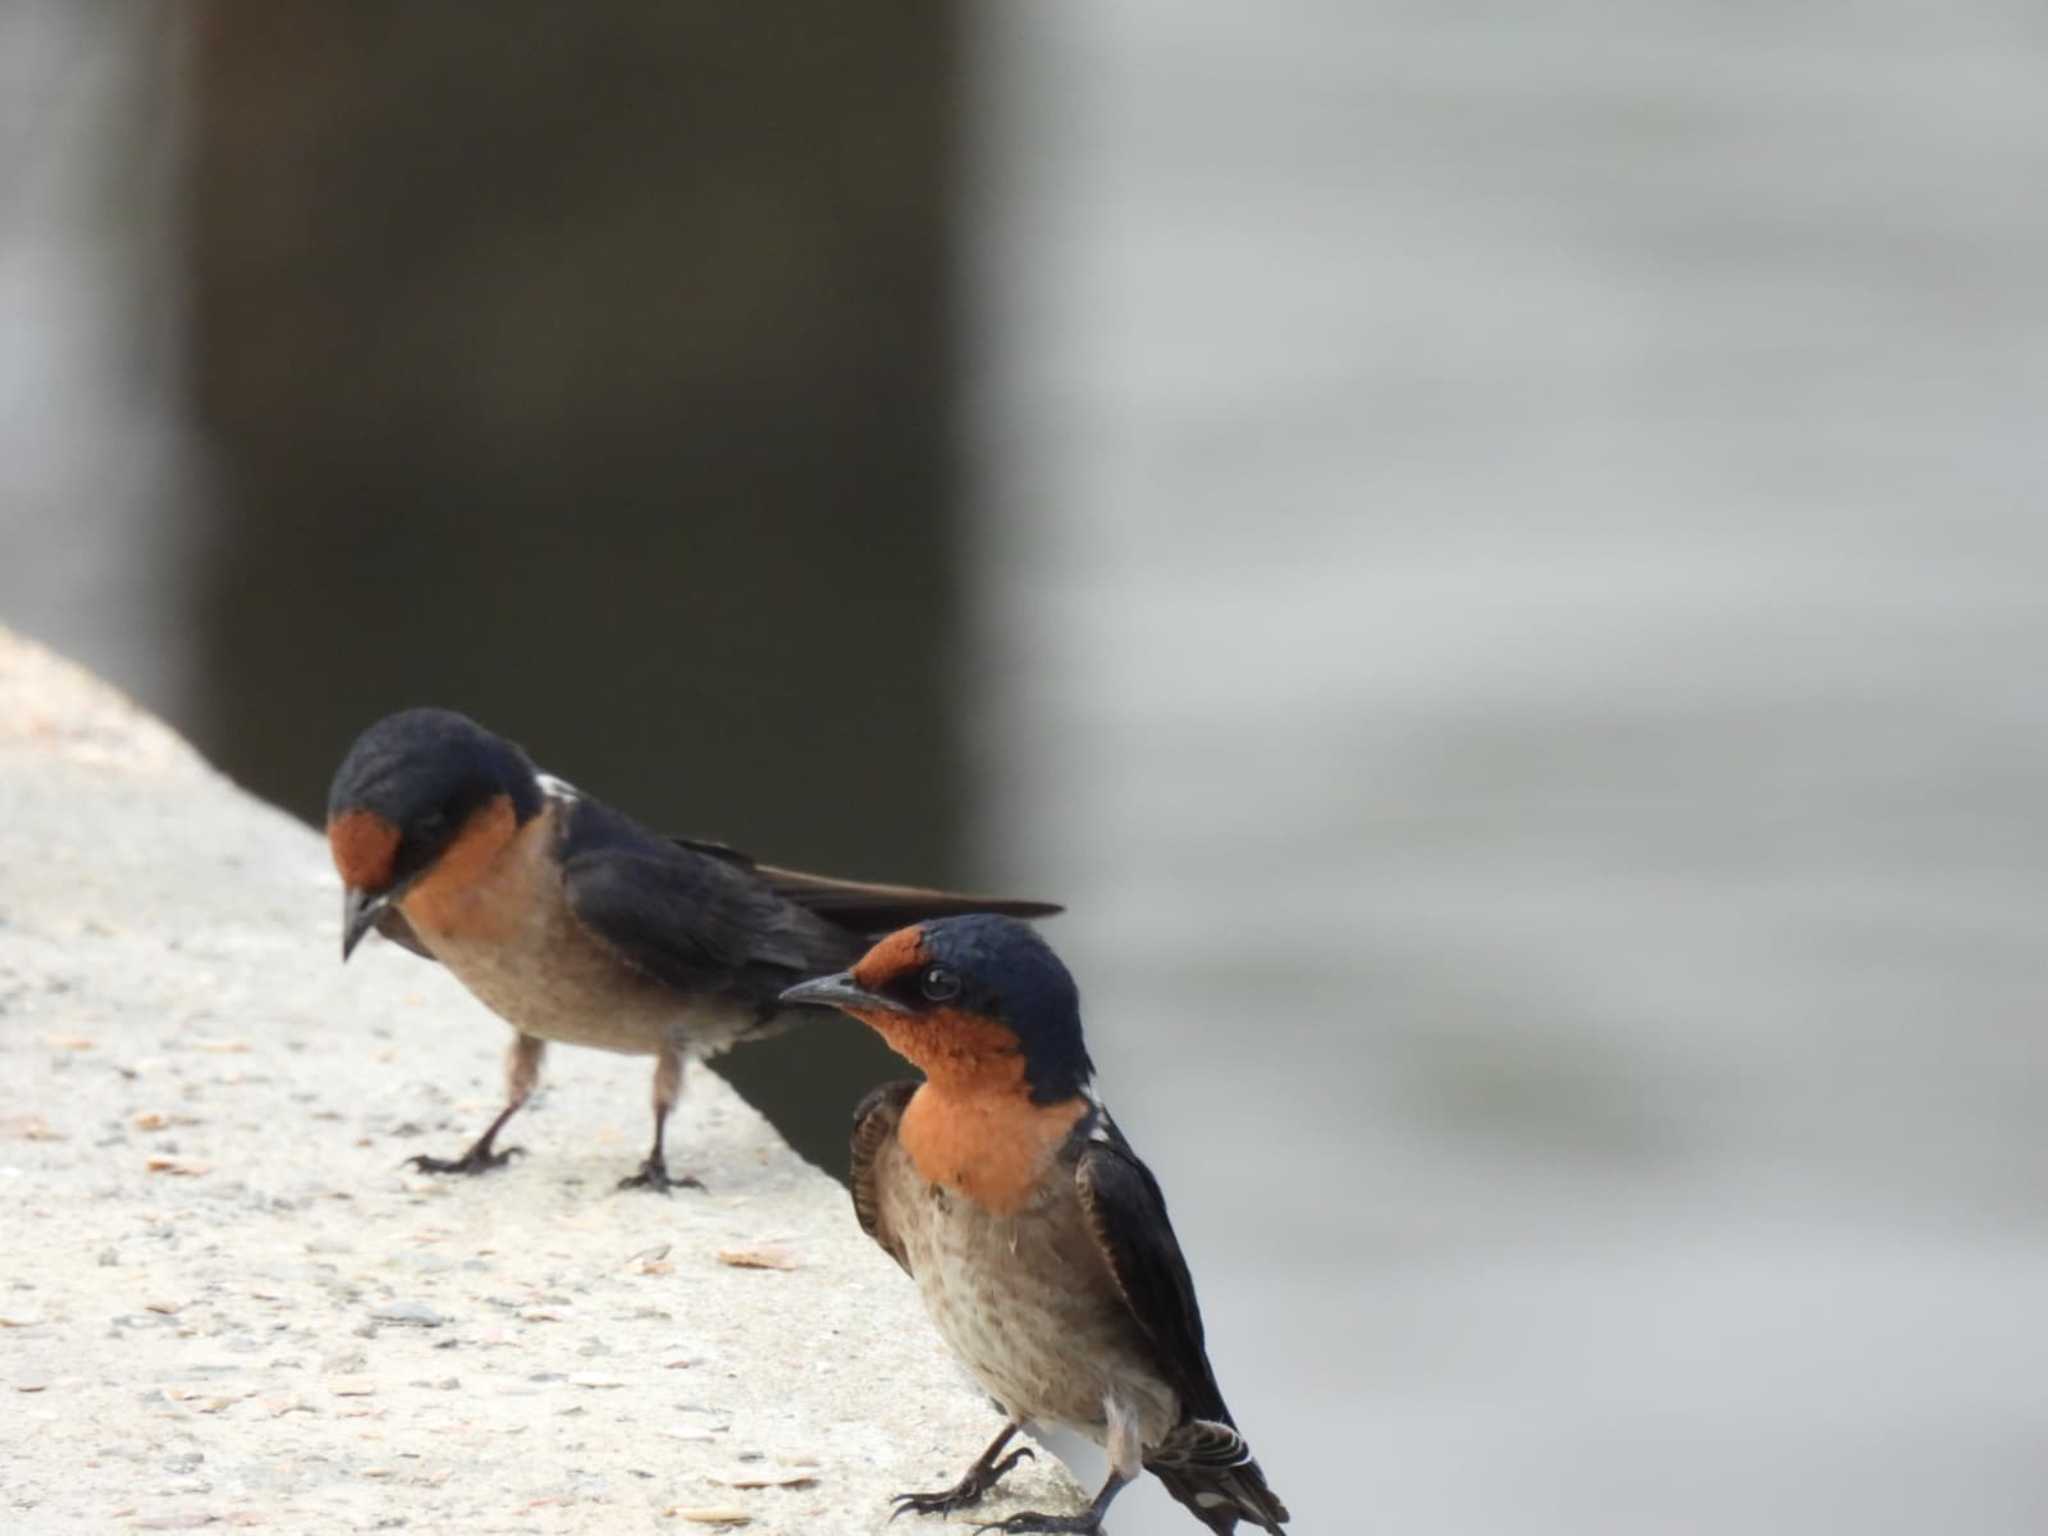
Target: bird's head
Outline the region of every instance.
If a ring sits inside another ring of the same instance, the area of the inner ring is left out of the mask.
[[[781,994],[785,1003],[835,1006],[866,1023],[940,1088],[1025,1092],[1037,1104],[1063,1103],[1082,1091],[1094,1074],[1082,1034],[1076,985],[1066,967],[1031,927],[1008,917],[974,914],[922,923],[883,938],[850,970],[797,985]]]
[[[520,749],[455,711],[417,707],[385,717],[359,735],[335,774],[328,799],[327,834],[334,862],[345,888],[343,950],[344,960],[378,919],[417,881],[460,848],[481,852],[500,844],[541,809],[543,795],[534,766]]]

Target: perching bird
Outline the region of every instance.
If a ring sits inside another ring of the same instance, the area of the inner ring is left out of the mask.
[[[987,907],[985,899],[909,887],[860,884],[761,865],[721,844],[659,837],[614,809],[538,771],[520,748],[451,710],[417,708],[386,717],[359,736],[336,772],[329,796],[327,834],[344,887],[343,960],[371,930],[444,965],[517,1032],[507,1063],[508,1103],[476,1142],[456,1159],[413,1158],[425,1172],[475,1174],[503,1164],[517,1148],[493,1151],[494,1139],[532,1092],[549,1040],[655,1057],[653,1149],[624,1187],[671,1188],[664,1152],[665,1123],[678,1097],[686,1058],[704,1058],[788,1020],[777,996],[793,981],[854,959],[874,936],[917,918]],[[1050,904],[1013,901],[995,905],[1027,917],[1057,912]]]
[[[1289,1517],[1233,1423],[1209,1364],[1195,1292],[1158,1184],[1095,1097],[1073,977],[1036,932],[1003,916],[979,914],[922,923],[886,937],[849,970],[788,989],[784,1002],[834,1005],[870,1026],[926,1076],[877,1088],[855,1112],[852,1196],[861,1227],[916,1280],[937,1330],[1010,1422],[951,1490],[898,1495],[898,1512],[942,1513],[974,1504],[1028,1451],[1001,1452],[1025,1422],[1071,1427],[1106,1447],[1111,1471],[1089,1508],[1075,1516],[1022,1512],[982,1530],[1094,1533],[1119,1490],[1146,1468],[1212,1531],[1229,1536],[1241,1518],[1276,1534]]]

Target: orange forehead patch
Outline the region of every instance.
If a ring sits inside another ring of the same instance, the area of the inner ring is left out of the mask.
[[[359,890],[378,892],[390,883],[400,836],[399,828],[375,812],[360,809],[346,812],[329,821],[327,833],[334,864],[345,886]]]
[[[921,928],[912,926],[898,930],[877,942],[855,966],[852,973],[856,983],[866,990],[877,991],[893,979],[919,968],[925,962]]]

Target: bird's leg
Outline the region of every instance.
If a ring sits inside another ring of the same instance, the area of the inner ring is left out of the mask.
[[[1033,1511],[1019,1512],[1003,1520],[979,1526],[976,1530],[1009,1533],[1068,1533],[1072,1536],[1102,1536],[1101,1520],[1120,1490],[1137,1476],[1143,1467],[1143,1443],[1127,1405],[1113,1394],[1104,1400],[1109,1466],[1107,1478],[1088,1508],[1077,1515],[1059,1516]]]
[[[976,1527],[976,1532],[1031,1533],[1064,1533],[1068,1536],[1103,1536],[1101,1522],[1110,1504],[1125,1485],[1132,1480],[1132,1474],[1122,1472],[1112,1466],[1106,1481],[1088,1508],[1079,1514],[1062,1516],[1032,1511],[1020,1512],[999,1521],[982,1524]]]
[[[1030,1448],[1020,1448],[1003,1457],[1002,1450],[1022,1427],[1019,1421],[1011,1421],[998,1435],[953,1487],[937,1492],[914,1492],[895,1495],[892,1519],[906,1512],[922,1514],[943,1514],[978,1503],[993,1486],[1022,1460],[1036,1457]]]
[[[671,1177],[667,1168],[664,1148],[665,1126],[680,1093],[684,1057],[671,1042],[664,1041],[658,1053],[653,1085],[654,1139],[652,1148],[637,1173],[620,1181],[619,1189],[640,1188],[666,1193],[676,1187],[703,1189],[702,1183],[693,1176]]]
[[[507,1103],[481,1137],[457,1159],[441,1159],[422,1154],[408,1160],[411,1166],[423,1172],[476,1175],[504,1165],[515,1155],[523,1155],[525,1148],[514,1146],[499,1152],[492,1151],[495,1136],[530,1097],[536,1085],[546,1044],[541,1038],[518,1033],[506,1059]]]

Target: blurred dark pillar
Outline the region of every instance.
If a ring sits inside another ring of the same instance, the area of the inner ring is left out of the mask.
[[[663,827],[722,837],[779,861],[908,880],[954,880],[962,795],[950,662],[957,649],[953,160],[957,18],[940,2],[839,10],[798,3],[404,5],[220,0],[197,6],[195,162],[189,226],[197,406],[224,478],[196,615],[207,681],[194,732],[213,758],[254,790],[317,819],[329,773],[354,731],[388,709],[428,700],[460,707],[523,742],[541,762]],[[897,1068],[860,1030],[825,1024],[721,1065],[810,1157],[842,1170],[846,1118],[861,1089]]]

